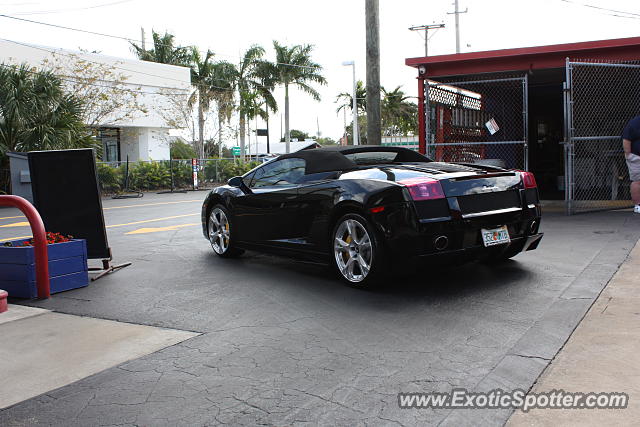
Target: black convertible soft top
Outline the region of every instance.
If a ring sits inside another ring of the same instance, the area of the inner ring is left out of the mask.
[[[353,170],[359,166],[345,155],[357,153],[378,152],[393,152],[397,153],[393,163],[399,163],[430,162],[431,160],[415,151],[401,147],[368,145],[360,145],[358,146],[334,146],[311,149],[307,149],[279,156],[277,160],[289,158],[299,158],[306,161],[306,165],[305,174],[310,174],[323,172]]]

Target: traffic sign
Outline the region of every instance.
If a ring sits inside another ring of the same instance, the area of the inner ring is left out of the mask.
[[[232,147],[232,155],[237,156],[239,156],[241,154],[241,150],[239,146],[236,146]]]

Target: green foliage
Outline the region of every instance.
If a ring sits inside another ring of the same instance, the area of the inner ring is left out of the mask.
[[[171,167],[173,170],[173,176],[174,188],[191,188],[193,181],[191,160],[173,160],[171,163],[168,161],[136,162],[129,163],[129,190],[151,191],[171,188]],[[200,169],[198,173],[199,186],[214,186],[220,183],[225,183],[230,177],[242,175],[260,164],[259,162],[252,162],[242,163],[237,160],[225,159],[208,160]],[[111,194],[124,191],[126,164],[115,165],[107,163],[97,163],[98,182],[104,194]]]
[[[316,142],[321,145],[325,146],[334,145],[336,144],[336,141],[331,138],[327,137],[321,137],[316,139]]]
[[[358,80],[356,84],[356,103],[358,114],[366,113],[366,87],[362,80]],[[343,92],[337,95],[335,103],[340,103],[337,109],[337,113],[344,109],[348,109],[352,114],[353,108],[353,100],[352,93]]]
[[[171,143],[170,151],[170,155],[172,159],[187,159],[196,158],[197,156],[196,152],[192,145],[183,140],[179,139]]]
[[[66,93],[59,78],[50,72],[35,72],[25,64],[18,66],[8,66],[0,63],[0,135],[0,156],[9,151],[25,151],[78,148],[94,146],[94,142],[82,120],[83,104],[74,94]]]
[[[123,179],[124,174],[123,171],[123,167],[112,166],[105,163],[97,163],[98,182],[103,193],[116,193],[122,189]]]
[[[151,190],[163,188],[169,188],[171,185],[171,178],[170,171],[165,162],[136,162],[132,168],[130,164],[129,177],[129,185],[130,189],[143,190]]]
[[[290,129],[290,138],[291,140],[296,139],[299,141],[303,141],[306,139],[310,138],[310,136],[308,133],[298,130],[294,129]],[[280,142],[284,142],[286,140],[283,138],[281,138]]]
[[[191,47],[174,46],[175,36],[167,32],[163,35],[152,30],[153,48],[148,50],[143,49],[142,47],[134,43],[131,43],[133,51],[139,59],[146,61],[183,66],[189,66],[191,61]]]

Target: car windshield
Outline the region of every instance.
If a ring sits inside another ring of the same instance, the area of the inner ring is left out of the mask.
[[[352,161],[358,165],[367,165],[386,164],[395,162],[395,161],[398,156],[398,152],[380,151],[369,151],[365,152],[345,154],[345,157]]]

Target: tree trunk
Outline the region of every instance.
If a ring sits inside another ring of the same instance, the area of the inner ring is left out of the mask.
[[[286,154],[290,153],[290,138],[289,117],[289,95],[288,84],[285,84],[285,136]]]
[[[366,27],[366,78],[367,134],[367,144],[374,145],[381,145],[380,88],[380,60],[379,37],[379,0],[366,0],[366,11],[365,15]]]
[[[204,114],[202,102],[202,98],[199,94],[198,107],[198,128],[199,132],[198,147],[198,154],[200,158],[204,158]]]
[[[244,163],[245,159],[245,122],[246,122],[244,113],[240,112],[239,118],[239,122],[240,144],[240,153],[241,151],[240,158],[241,162]]]

